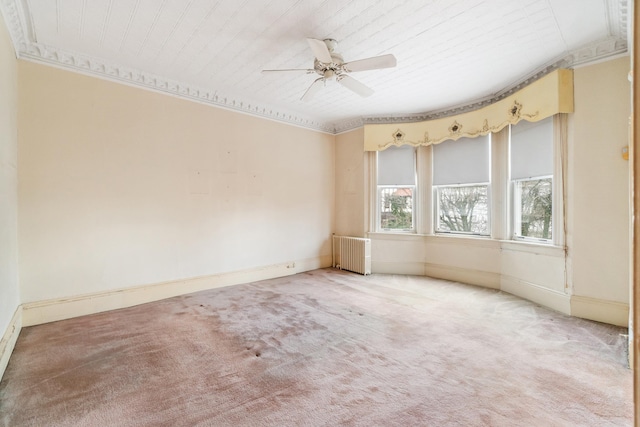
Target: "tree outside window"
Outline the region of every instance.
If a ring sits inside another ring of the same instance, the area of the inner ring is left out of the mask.
[[[549,240],[552,238],[552,178],[548,178],[521,180],[515,182],[515,195],[517,204],[516,206],[519,210],[515,216],[516,221],[515,228],[515,236]]]
[[[454,186],[438,187],[437,192],[438,210],[437,227],[437,231],[488,235],[489,231],[488,200],[488,185],[465,185],[463,186]]]
[[[380,200],[381,204],[380,215],[380,225],[382,229],[391,230],[411,230],[413,227],[413,188],[409,187],[382,187],[380,190]]]

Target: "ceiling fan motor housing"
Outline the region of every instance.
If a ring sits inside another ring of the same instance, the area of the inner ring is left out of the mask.
[[[314,69],[316,73],[322,76],[326,79],[330,79],[338,75],[343,71],[342,66],[344,62],[342,55],[338,54],[335,50],[338,45],[337,41],[333,39],[323,39],[324,42],[328,49],[332,59],[332,63],[325,63],[321,62],[317,59],[314,59]]]

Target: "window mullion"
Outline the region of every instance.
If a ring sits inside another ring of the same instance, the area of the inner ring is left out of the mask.
[[[500,131],[492,134],[491,139],[491,237],[495,239],[507,239],[509,235],[509,222],[508,218],[509,194],[509,127],[507,126]]]
[[[432,209],[433,204],[432,187],[433,180],[432,177],[432,160],[433,146],[420,146],[417,151],[417,202],[415,206],[416,228],[417,233],[422,234],[433,234],[434,232]]]
[[[564,246],[566,237],[565,234],[565,226],[566,222],[565,213],[565,201],[566,179],[565,172],[567,169],[567,114],[557,114],[554,118],[554,139],[553,144],[554,160],[553,199],[553,209],[552,213],[553,221],[553,244],[560,246]]]

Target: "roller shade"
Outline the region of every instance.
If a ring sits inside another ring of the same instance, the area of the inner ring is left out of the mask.
[[[383,151],[378,152],[378,185],[415,185],[415,148],[410,146],[399,146],[401,147],[392,146]]]
[[[553,175],[553,140],[554,136],[553,125],[553,116],[538,122],[532,122],[522,121],[511,127],[511,139],[510,143],[511,159],[511,179],[520,179]]]
[[[476,183],[486,183],[490,181],[490,137],[488,135],[475,138],[461,138],[456,141],[450,140],[433,146],[433,185],[446,185]]]

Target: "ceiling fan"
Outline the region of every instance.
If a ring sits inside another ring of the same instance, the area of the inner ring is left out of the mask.
[[[325,85],[326,81],[334,79],[343,86],[361,96],[367,97],[375,93],[372,89],[347,74],[353,72],[363,71],[395,67],[397,63],[396,58],[391,54],[357,60],[345,63],[341,55],[336,52],[337,44],[336,40],[330,39],[319,40],[311,38],[306,39],[315,57],[313,69],[286,69],[262,70],[263,73],[280,72],[304,72],[308,74],[316,73],[322,76],[314,81],[301,98],[302,101],[309,101]]]

